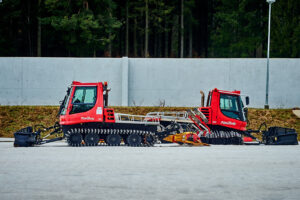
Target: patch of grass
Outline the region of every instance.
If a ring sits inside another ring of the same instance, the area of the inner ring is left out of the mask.
[[[25,127],[30,126],[32,126],[38,124],[42,124],[46,126],[50,126],[54,124],[54,122],[58,120],[56,117],[56,114],[58,110],[58,106],[0,106],[0,137],[13,137],[13,133],[18,130]]]
[[[42,124],[46,126],[50,126],[54,124],[59,119],[56,117],[59,107],[57,106],[0,106],[0,137],[13,137],[13,133],[20,129],[28,126],[32,126],[38,124]],[[271,110],[249,108],[249,118],[250,124],[248,124],[248,128],[253,129],[258,129],[261,123],[266,122],[268,126],[280,126],[284,127],[293,128],[298,132],[298,138],[300,141],[300,119],[293,114],[291,109],[269,109]],[[182,111],[188,109],[187,107],[112,107],[116,110],[114,112],[131,114],[144,115],[150,112],[161,111],[159,112],[170,111]]]

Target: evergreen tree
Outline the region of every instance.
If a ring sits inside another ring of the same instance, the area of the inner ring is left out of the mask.
[[[259,7],[265,7],[260,4],[266,4],[266,2],[258,0],[219,0],[216,8],[215,19],[210,39],[212,44],[210,49],[212,57],[255,57],[257,49],[262,42],[263,38],[262,23],[265,24],[266,18],[262,16],[262,13]]]
[[[113,9],[116,7],[113,1],[107,0],[99,1],[95,0],[91,6],[88,1],[84,0],[73,2],[67,1],[45,0],[45,6],[51,16],[42,18],[43,24],[49,24],[58,32],[60,32],[65,45],[69,52],[77,56],[87,56],[96,55],[96,50],[103,50],[111,43],[115,36],[114,30],[119,28],[121,24],[116,18],[112,16]]]
[[[125,56],[143,57],[147,56],[154,57],[266,57],[268,7],[268,3],[261,0],[156,0],[78,0],[74,1],[66,0],[3,0],[0,4],[0,56],[80,56],[84,57],[99,56],[113,56],[118,57]],[[300,1],[292,0],[277,0],[272,6],[271,51],[271,57],[300,57]]]
[[[273,4],[272,3],[271,32],[271,43],[270,56],[275,57],[300,57],[300,1],[290,0],[280,0]]]

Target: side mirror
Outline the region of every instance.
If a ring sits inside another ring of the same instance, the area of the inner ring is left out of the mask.
[[[71,88],[69,86],[67,90],[67,95],[71,94],[70,93]]]
[[[246,96],[245,101],[246,99],[246,105],[249,105],[250,101],[249,96]]]

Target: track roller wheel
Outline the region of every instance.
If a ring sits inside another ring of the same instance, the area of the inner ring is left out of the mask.
[[[144,144],[148,146],[154,146],[155,142],[155,137],[154,136],[150,134],[146,134],[144,137]]]
[[[108,146],[119,146],[121,142],[121,138],[122,139],[120,135],[116,134],[111,134],[106,136],[106,140],[105,140]]]
[[[90,133],[86,135],[84,139],[86,146],[97,146],[99,142],[99,138],[100,139],[98,135],[99,134],[94,133]]]
[[[129,146],[140,146],[142,141],[142,139],[140,135],[136,134],[132,134],[128,136],[126,140]]]
[[[82,135],[79,133],[72,133],[67,137],[67,141],[70,146],[81,146],[82,144]]]

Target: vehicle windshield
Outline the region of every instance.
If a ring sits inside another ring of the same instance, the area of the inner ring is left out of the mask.
[[[243,107],[243,103],[240,97],[240,96],[225,94],[220,94],[220,106],[221,112],[226,116],[235,119],[243,121],[245,121],[245,118],[242,111]]]
[[[70,97],[71,88],[68,88],[66,96],[65,95],[64,99],[61,103],[59,111],[59,115],[65,115],[66,113],[67,107]]]

